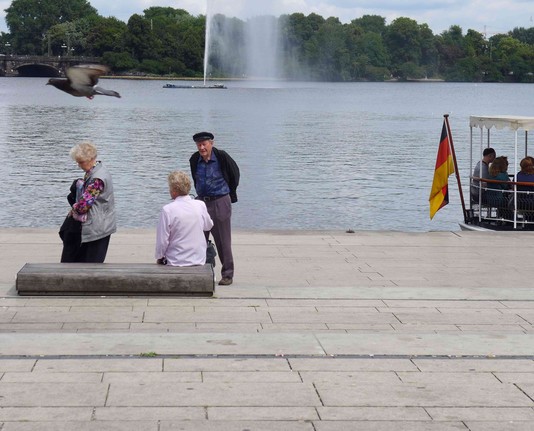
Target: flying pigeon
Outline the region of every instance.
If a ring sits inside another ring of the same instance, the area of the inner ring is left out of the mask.
[[[86,97],[93,100],[94,95],[103,95],[112,96],[120,98],[120,94],[115,91],[102,88],[97,85],[99,76],[109,72],[109,68],[103,65],[89,64],[87,65],[78,65],[71,67],[66,70],[67,79],[55,78],[51,78],[46,85],[52,85],[58,89],[77,97]]]

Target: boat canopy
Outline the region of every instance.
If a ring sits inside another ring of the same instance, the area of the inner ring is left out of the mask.
[[[483,228],[493,230],[517,230],[534,231],[534,182],[517,180],[517,173],[521,170],[520,162],[529,155],[528,136],[530,131],[534,131],[534,117],[506,115],[494,116],[469,116],[470,131],[469,170],[474,173],[473,169],[478,162],[482,166],[484,148],[490,148],[494,139],[498,145],[498,151],[507,155],[510,160],[510,164],[505,166],[511,170],[511,174],[506,171],[507,176],[506,180],[484,175],[480,167],[477,175],[470,175],[470,204],[469,209],[464,208],[464,215],[465,223],[461,225],[463,229]],[[474,132],[476,128],[480,130],[479,134]],[[505,129],[503,133],[497,131]]]
[[[470,127],[474,127],[490,129],[494,127],[498,129],[508,128],[514,130],[522,129],[526,131],[534,130],[534,117],[510,116],[505,115],[501,116],[470,116]]]

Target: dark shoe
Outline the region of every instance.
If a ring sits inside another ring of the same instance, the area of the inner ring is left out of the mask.
[[[224,277],[219,281],[218,285],[224,285],[222,286],[231,285],[233,281],[233,279],[232,278]]]

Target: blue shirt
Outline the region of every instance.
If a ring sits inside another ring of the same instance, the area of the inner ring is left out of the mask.
[[[534,174],[529,174],[521,172],[518,172],[516,178],[517,178],[517,182],[534,182]],[[518,185],[516,190],[525,191],[534,191],[534,186]]]
[[[214,152],[212,152],[210,158],[207,163],[200,155],[195,177],[196,187],[196,191],[199,197],[214,196],[220,196],[228,194],[230,191],[229,187],[223,177],[219,162],[216,157]]]

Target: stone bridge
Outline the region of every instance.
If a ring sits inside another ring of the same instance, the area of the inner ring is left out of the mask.
[[[63,56],[31,56],[9,55],[0,55],[0,76],[42,77],[60,77],[65,75],[65,70],[69,67],[78,64],[97,63],[101,62],[99,58],[87,57]]]

